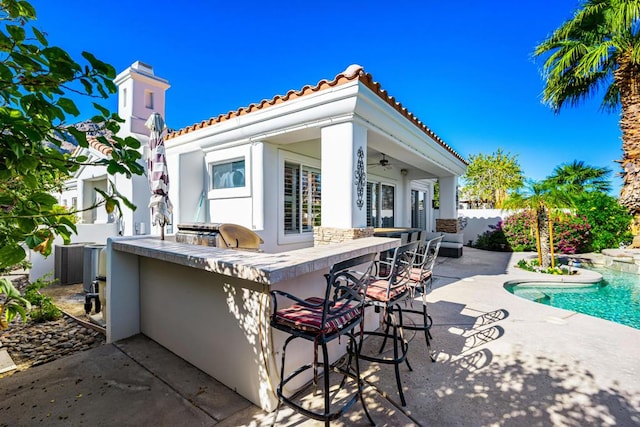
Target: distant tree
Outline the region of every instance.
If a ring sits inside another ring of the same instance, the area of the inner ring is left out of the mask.
[[[573,162],[560,165],[555,168],[551,176],[544,180],[547,184],[562,188],[575,193],[579,193],[596,191],[606,193],[611,190],[611,181],[607,178],[611,173],[610,169],[603,167],[598,167],[586,165],[583,161],[574,160]]]
[[[524,181],[523,173],[517,160],[517,156],[509,153],[504,153],[500,147],[496,152],[486,155],[481,153],[469,156],[469,165],[463,177],[464,185],[463,193],[473,202],[477,205],[482,204],[487,204],[492,208],[501,208],[510,191],[516,190],[522,186]]]
[[[530,181],[522,190],[511,194],[504,204],[504,208],[511,209],[523,209],[533,211],[535,219],[535,228],[536,246],[539,264],[542,268],[555,267],[554,250],[553,222],[563,208],[573,207],[574,203],[569,193],[548,185],[543,182]]]
[[[566,104],[574,106],[598,93],[603,93],[602,109],[612,111],[621,107],[620,125],[622,133],[622,144],[623,156],[621,161],[623,182],[619,202],[628,208],[636,219],[636,225],[640,224],[640,60],[638,45],[640,37],[640,0],[586,0],[572,18],[566,21],[545,40],[535,47],[534,55],[545,58],[543,74],[546,83],[542,99],[557,113]]]
[[[139,142],[133,138],[124,139],[113,136],[108,140],[101,135],[98,140],[113,147],[111,158],[91,163],[86,156],[74,157],[60,149],[63,139],[73,139],[80,147],[88,147],[87,134],[68,124],[67,119],[80,113],[68,93],[104,99],[116,90],[114,83],[115,69],[83,51],[83,64],[76,62],[61,48],[49,45],[45,34],[31,24],[36,17],[35,9],[26,1],[12,0],[0,0],[0,270],[22,262],[26,258],[25,246],[49,255],[55,235],[61,236],[67,244],[71,234],[76,231],[73,218],[77,212],[63,212],[51,194],[82,165],[100,164],[106,166],[109,174],[142,174],[144,170],[140,162]],[[100,124],[113,134],[117,133],[121,119],[98,104],[93,103],[98,113],[91,121]],[[113,190],[112,194],[103,192],[101,205],[111,212],[120,208],[121,202],[130,207],[130,202]]]

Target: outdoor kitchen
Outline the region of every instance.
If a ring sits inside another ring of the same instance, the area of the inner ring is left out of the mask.
[[[254,250],[230,249],[217,245],[188,244],[148,237],[110,238],[107,246],[107,342],[113,342],[142,333],[215,378],[268,412],[276,408],[275,388],[278,365],[276,355],[285,339],[280,332],[272,330],[269,325],[270,304],[269,293],[272,289],[288,290],[303,298],[315,295],[326,285],[324,275],[334,263],[368,253],[386,251],[398,245],[398,238],[368,237],[332,245],[325,245],[277,253],[267,253]],[[220,225],[205,225],[206,230],[191,230],[200,242],[231,238],[220,233]],[[289,360],[294,364],[309,358],[312,347],[299,346]],[[332,350],[335,361],[345,350],[336,346]],[[304,384],[291,384],[295,388]]]

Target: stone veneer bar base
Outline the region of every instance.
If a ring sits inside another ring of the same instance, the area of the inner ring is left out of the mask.
[[[436,231],[440,232],[453,233],[459,233],[459,223],[457,218],[453,219],[436,219]]]
[[[317,226],[319,227],[314,227],[314,246],[317,246],[343,242],[368,237],[373,237],[374,233],[374,227],[356,228],[351,228],[347,229],[327,227]]]

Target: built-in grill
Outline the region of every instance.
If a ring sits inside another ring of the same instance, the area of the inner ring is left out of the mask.
[[[197,245],[248,250],[259,250],[263,241],[258,234],[251,230],[238,224],[224,223],[185,223],[177,225],[176,242]]]

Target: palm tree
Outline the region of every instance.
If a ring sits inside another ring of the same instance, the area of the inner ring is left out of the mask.
[[[611,190],[611,182],[607,177],[611,172],[610,168],[585,165],[583,161],[574,160],[573,162],[560,165],[555,168],[551,176],[545,179],[545,183],[571,191],[576,193],[580,193],[596,191],[606,193]]]
[[[623,155],[621,161],[623,184],[620,196],[620,203],[629,209],[636,219],[636,223],[640,225],[640,48],[640,0],[586,0],[578,11],[535,48],[534,55],[546,57],[543,68],[546,83],[542,98],[557,113],[566,103],[573,106],[598,93],[603,93],[602,109],[612,111],[621,107],[620,120]]]
[[[533,211],[536,220],[535,225],[536,246],[538,255],[538,260],[539,264],[542,268],[555,267],[553,232],[553,219],[559,210],[565,208],[573,207],[574,204],[570,192],[564,191],[545,182],[541,182],[529,181],[525,187],[519,191],[510,195],[503,206],[507,209],[523,209]]]

